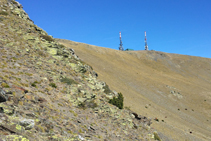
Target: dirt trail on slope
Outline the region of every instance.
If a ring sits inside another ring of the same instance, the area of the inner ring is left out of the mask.
[[[122,92],[125,98],[125,107],[130,107],[131,109],[139,114],[147,116],[160,121],[154,121],[152,125],[154,127],[160,132],[172,140],[211,140],[211,71],[211,59],[198,57],[166,53],[154,51],[121,51],[100,47],[75,42],[66,40],[60,40],[58,41],[68,47],[73,48],[78,56],[85,62],[92,66],[94,70],[98,73],[99,78],[107,83],[110,88],[118,92]]]

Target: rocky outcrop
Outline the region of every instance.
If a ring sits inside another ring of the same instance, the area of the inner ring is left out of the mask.
[[[10,8],[12,13],[15,14],[21,18],[25,20],[27,20],[31,21],[31,20],[26,12],[22,9],[23,7],[20,3],[14,0],[6,0],[9,2],[7,3]]]
[[[149,126],[152,124],[151,119],[148,119],[147,117],[139,115],[138,114],[133,112],[132,114],[135,118],[137,120],[140,122]]]
[[[5,102],[6,100],[6,93],[1,87],[0,89],[0,102]]]

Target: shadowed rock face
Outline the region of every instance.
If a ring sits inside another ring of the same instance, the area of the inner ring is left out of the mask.
[[[98,79],[98,72],[94,71],[92,67],[80,59],[76,54],[74,50],[59,43],[55,39],[33,23],[25,12],[20,4],[13,0],[0,0],[0,91],[0,135],[1,139],[6,141],[17,140],[28,140],[32,141],[51,140],[91,140],[95,141],[100,140],[154,140],[157,133],[155,129],[150,127],[151,121],[146,118],[139,120],[132,115],[133,111],[126,109],[120,109],[115,106],[108,103],[109,99],[117,96],[117,92],[110,89],[106,83]]]
[[[58,42],[68,47],[73,48],[78,56],[85,62],[91,65],[98,74],[99,79],[103,80],[108,84],[110,88],[116,91],[121,91],[124,95],[126,107],[130,107],[138,115],[146,115],[152,119],[154,119],[152,125],[154,127],[163,134],[160,134],[164,141],[168,136],[170,140],[211,140],[210,132],[211,132],[211,86],[211,59],[199,57],[167,53],[155,51],[121,51],[70,41],[61,39],[57,39]],[[139,116],[134,115],[137,119]]]
[[[6,100],[6,93],[1,87],[0,89],[0,102],[5,102]]]

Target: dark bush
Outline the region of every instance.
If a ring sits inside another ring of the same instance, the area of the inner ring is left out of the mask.
[[[49,86],[56,88],[57,88],[57,87],[55,83],[50,83]]]
[[[55,40],[50,36],[48,35],[41,35],[40,37],[46,40],[46,41],[50,41],[50,42]]]
[[[78,84],[75,80],[68,78],[64,77],[66,78],[62,78],[60,81],[67,84],[68,85],[74,84]]]
[[[31,86],[36,87],[36,84],[34,83],[32,83]]]
[[[123,109],[123,102],[124,98],[122,94],[123,93],[118,93],[118,97],[116,98],[117,97],[113,97],[113,99],[110,99],[109,102],[110,104],[114,105],[120,109]]]
[[[39,81],[34,81],[31,85],[31,86],[36,87],[36,85],[38,82]]]

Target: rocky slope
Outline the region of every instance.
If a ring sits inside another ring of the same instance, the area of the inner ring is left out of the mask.
[[[170,139],[163,138],[163,140],[177,140],[179,141],[184,140],[197,141],[205,140],[203,141],[211,140],[211,71],[211,59],[199,57],[167,53],[155,51],[120,51],[71,41],[60,39],[56,39],[62,44],[68,47],[73,48],[78,56],[87,63],[91,65],[98,74],[100,79],[105,81],[111,88],[117,91],[121,91],[124,95],[125,99],[125,106],[129,107],[136,112],[142,115],[146,115],[152,118],[154,122],[151,126],[155,128]]]
[[[62,140],[105,140],[160,140],[158,134],[154,129],[150,128],[152,121],[147,117],[139,115],[139,113],[135,113],[128,109],[120,109],[115,106],[108,103],[109,99],[117,96],[117,92],[111,91],[106,83],[97,79],[98,75],[92,68],[81,60],[75,53],[73,49],[65,47],[57,42],[43,30],[34,24],[22,7],[17,1],[11,0],[0,0],[0,140],[6,141],[17,140],[31,141]]]

